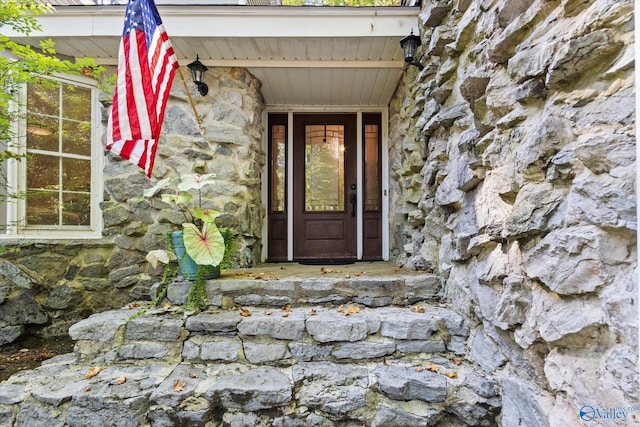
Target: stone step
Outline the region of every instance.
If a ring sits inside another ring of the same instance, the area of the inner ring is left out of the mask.
[[[268,276],[230,277],[205,281],[205,293],[208,305],[220,307],[236,305],[241,306],[270,306],[356,303],[371,307],[378,307],[394,305],[405,306],[424,301],[438,301],[442,291],[442,278],[431,274],[391,274],[387,276],[372,276],[356,273],[342,273],[311,277],[284,277],[272,278]],[[183,281],[175,281],[168,286],[167,297],[174,305],[184,305],[193,282]],[[152,299],[157,296],[162,285],[158,283],[152,288]]]
[[[339,306],[285,306],[280,308],[246,307],[231,309],[211,308],[198,314],[184,312],[182,308],[173,306],[166,309],[152,309],[139,316],[137,309],[125,309],[96,314],[72,326],[69,331],[71,338],[77,341],[75,348],[82,362],[102,357],[101,361],[120,361],[128,359],[154,359],[175,362],[189,361],[198,362],[214,361],[288,365],[301,361],[332,360],[365,360],[391,356],[404,357],[422,353],[432,354],[448,352],[463,355],[469,331],[461,315],[448,308],[434,305],[394,306],[373,308],[350,304]]]
[[[88,427],[179,426],[202,427],[221,426],[362,426],[383,427],[496,425],[501,403],[497,382],[477,371],[465,361],[459,366],[444,368],[434,361],[427,368],[398,362],[358,365],[327,362],[302,362],[289,368],[270,366],[249,366],[241,363],[171,364],[164,362],[107,365],[97,375],[87,378],[89,372],[97,367],[59,356],[37,369],[16,374],[0,385],[0,426],[49,427],[53,426]]]
[[[501,402],[497,383],[469,358],[467,347],[470,332],[462,317],[449,307],[432,305],[369,307],[349,303],[343,306],[248,307],[232,310],[211,307],[202,313],[189,313],[175,306],[138,312],[136,308],[109,311],[94,315],[70,327],[70,335],[77,343],[74,354],[54,358],[37,369],[15,375],[0,385],[0,425],[59,426],[215,426],[222,425],[245,426],[425,426],[495,425]],[[93,376],[87,374],[98,367],[105,368]]]

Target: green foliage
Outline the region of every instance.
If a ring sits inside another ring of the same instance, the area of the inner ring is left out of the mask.
[[[0,33],[0,49],[8,54],[0,56],[0,139],[9,140],[17,136],[11,133],[10,124],[19,116],[8,108],[16,95],[18,87],[26,83],[47,83],[42,77],[53,75],[57,73],[78,75],[83,74],[98,78],[103,69],[95,65],[91,58],[81,58],[74,62],[57,57],[54,44],[50,39],[40,42],[38,46],[21,45],[12,40],[9,36]],[[35,18],[40,14],[54,13],[54,9],[50,6],[19,0],[4,0],[0,5],[0,28],[9,28],[18,33],[27,36],[42,29]],[[0,161],[8,159],[6,151]],[[15,158],[15,153],[8,156]]]
[[[186,308],[189,310],[203,310],[207,308],[206,302],[205,287],[205,283],[203,278],[204,266],[200,266],[196,280],[192,283],[187,299]]]
[[[233,256],[237,250],[237,246],[236,239],[237,233],[231,229],[226,227],[224,228],[220,228],[219,230],[223,238],[225,245],[225,250],[223,258],[220,264],[220,268],[224,270],[227,269],[233,268]]]

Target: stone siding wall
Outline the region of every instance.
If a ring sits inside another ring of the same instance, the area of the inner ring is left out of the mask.
[[[258,80],[242,68],[211,68],[206,76],[210,91],[205,97],[197,95],[192,82],[188,82],[202,125],[201,132],[179,75],[175,78],[167,108],[152,179],[148,179],[138,167],[111,154],[107,155],[104,169],[103,238],[95,240],[43,240],[6,242],[7,246],[20,247],[20,252],[5,254],[0,262],[0,345],[15,340],[29,328],[43,335],[64,335],[72,323],[90,314],[126,305],[131,300],[148,299],[151,286],[156,282],[163,269],[151,270],[144,257],[149,250],[165,248],[164,233],[184,219],[161,201],[139,201],[144,189],[152,187],[158,180],[181,173],[215,173],[217,183],[206,188],[204,206],[220,210],[219,225],[229,227],[237,232],[235,267],[251,266],[261,259],[261,234],[264,209],[261,205],[261,173],[266,160],[261,145],[262,128],[261,115],[264,107]],[[104,100],[103,117],[105,130],[107,117],[110,110],[110,98]],[[190,78],[185,66],[182,74]]]
[[[445,278],[446,297],[472,326],[471,352],[502,380],[502,425],[579,425],[581,407],[608,408],[638,406],[638,333],[636,225],[636,175],[633,2],[627,1],[448,0],[423,2],[420,18],[422,72],[411,66],[390,107],[392,255],[403,265],[440,274]]]
[[[120,276],[124,279],[131,277],[129,257],[143,257],[150,250],[164,247],[163,237],[165,232],[184,222],[184,217],[166,204],[159,201],[139,200],[143,190],[152,186],[160,179],[186,173],[214,173],[216,184],[203,188],[203,207],[212,208],[222,213],[216,222],[219,226],[230,227],[240,235],[237,240],[238,254],[234,260],[236,268],[251,266],[260,260],[262,224],[265,213],[261,201],[261,173],[265,163],[265,154],[262,149],[262,129],[261,114],[264,108],[259,81],[243,68],[213,68],[206,75],[209,92],[207,96],[192,95],[196,110],[201,119],[200,128],[179,76],[175,79],[165,115],[163,130],[151,181],[134,165],[110,154],[105,169],[104,235],[113,238],[116,247],[110,259],[110,274]],[[140,267],[147,268],[143,262]]]

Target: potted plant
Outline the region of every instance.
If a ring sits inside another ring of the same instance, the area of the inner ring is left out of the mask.
[[[220,266],[233,243],[234,233],[228,229],[219,229],[214,222],[220,213],[212,209],[204,208],[202,202],[202,188],[213,183],[214,174],[184,174],[179,176],[163,179],[151,188],[144,190],[143,197],[151,198],[159,195],[162,201],[174,206],[184,215],[184,221],[181,228],[171,232],[170,241],[172,248],[159,249],[148,253],[147,260],[155,267],[159,261],[167,265],[172,259],[177,259],[183,276],[185,280],[209,279],[220,276]]]

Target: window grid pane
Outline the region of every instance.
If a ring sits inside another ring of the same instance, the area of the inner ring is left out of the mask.
[[[30,83],[27,92],[30,97],[27,101],[27,152],[31,157],[26,163],[26,226],[90,226],[91,196],[91,90],[69,84],[49,83],[45,86]]]

